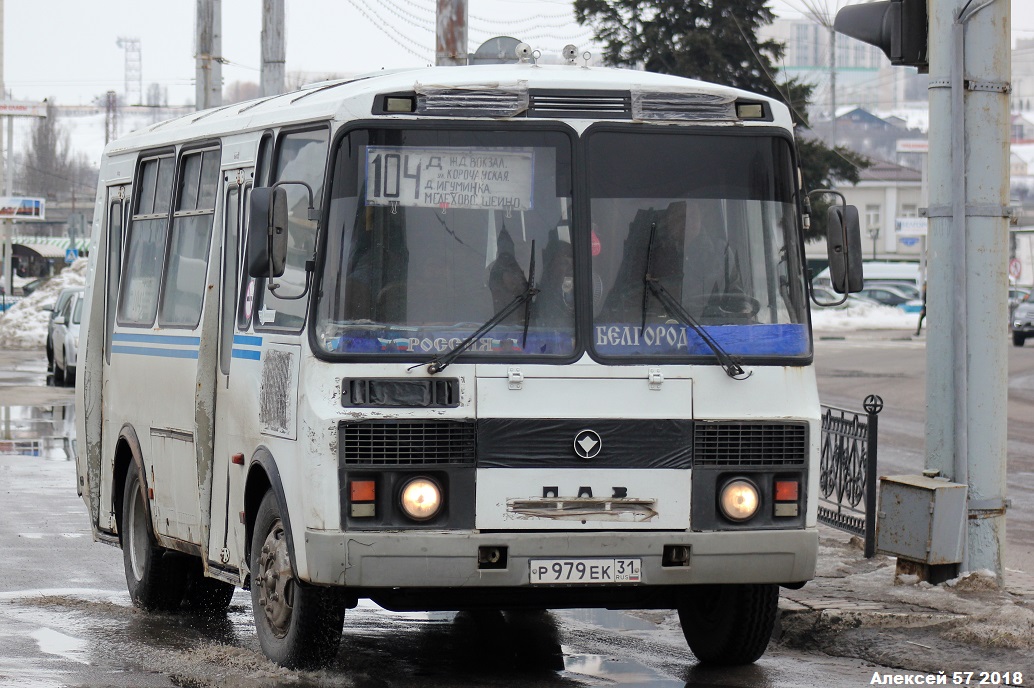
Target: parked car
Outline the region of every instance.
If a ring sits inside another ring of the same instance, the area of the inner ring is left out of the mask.
[[[72,295],[54,319],[53,336],[54,359],[53,364],[53,374],[55,385],[74,385],[75,380],[80,323],[84,299],[81,291]]]
[[[1010,319],[1010,329],[1012,333],[1013,346],[1022,347],[1028,337],[1034,336],[1034,301],[1029,293],[1015,308]]]
[[[1010,313],[1014,309],[1030,295],[1032,289],[1025,287],[1009,286],[1008,298]]]
[[[855,294],[849,294],[847,300],[841,304],[836,303],[843,299],[843,294],[836,293],[831,287],[812,284],[812,291],[819,306],[826,308],[831,308],[844,309],[862,305],[879,305],[874,301],[866,297]],[[823,304],[832,304],[827,306]]]
[[[922,308],[922,300],[913,296],[907,289],[902,289],[895,285],[888,285],[868,286],[864,287],[858,294],[883,304],[899,308],[910,313],[918,313]]]
[[[912,299],[918,300],[922,300],[922,291],[915,285],[902,282],[890,282],[875,280],[871,281],[867,280],[863,283],[865,288],[874,288],[890,286],[908,296]]]
[[[83,293],[83,288],[66,288],[60,292],[55,303],[46,305],[45,304],[44,309],[50,310],[50,316],[46,341],[45,345],[48,364],[48,369],[53,369],[54,357],[53,336],[55,327],[54,322],[57,316],[64,308],[68,301],[72,299],[74,295]]]

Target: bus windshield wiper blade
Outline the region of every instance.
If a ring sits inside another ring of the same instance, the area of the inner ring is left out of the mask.
[[[681,322],[691,328],[705,343],[712,351],[728,376],[737,380],[744,380],[753,373],[746,373],[738,361],[721,347],[718,343],[681,305],[655,278],[648,274],[644,279],[645,287],[649,289],[665,308]]]
[[[742,380],[748,378],[752,373],[744,374],[744,370],[737,360],[724,350],[682,306],[680,302],[673,297],[656,278],[651,275],[651,267],[653,248],[657,224],[653,222],[650,229],[650,234],[647,247],[647,259],[643,278],[644,286],[642,305],[642,322],[641,331],[645,332],[647,311],[649,296],[651,292],[665,308],[685,325],[691,328],[705,343],[712,350],[726,374],[733,379]]]
[[[531,299],[540,292],[534,285],[535,257],[535,240],[531,244],[531,256],[529,268],[529,278],[526,288],[505,306],[464,340],[441,355],[432,359],[428,365],[428,373],[433,375],[442,371],[449,365],[461,354],[468,349],[482,336],[504,320],[523,304],[525,304],[525,312],[522,347],[526,348]],[[424,364],[419,364],[413,368]]]

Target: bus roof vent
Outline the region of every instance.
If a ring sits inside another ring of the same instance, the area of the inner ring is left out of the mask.
[[[532,117],[581,117],[594,119],[603,118],[613,118],[628,119],[632,116],[631,94],[627,91],[594,91],[548,90],[541,89],[530,91],[528,115]]]
[[[705,93],[679,93],[646,91],[634,88],[631,92],[632,118],[636,120],[681,120],[704,121],[737,121],[734,98],[729,96]]]
[[[515,85],[507,86],[496,84],[475,85],[460,87],[431,86],[417,83],[414,89],[417,95],[416,114],[437,116],[500,117],[515,117],[528,109],[528,93],[527,82],[519,81]]]

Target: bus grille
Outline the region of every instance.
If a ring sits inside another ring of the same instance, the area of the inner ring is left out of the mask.
[[[629,118],[632,112],[631,97],[629,91],[601,91],[531,90],[530,95],[528,117],[581,117],[594,119],[607,118]]]
[[[694,431],[694,466],[797,466],[806,464],[808,453],[808,425],[802,424],[724,422],[703,422],[697,421]]]
[[[472,464],[475,458],[476,432],[474,423],[461,421],[368,421],[355,423],[342,422],[339,427],[341,461],[345,465],[401,465]]]

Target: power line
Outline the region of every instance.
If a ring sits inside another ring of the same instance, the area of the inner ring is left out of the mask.
[[[420,53],[411,46],[401,41],[398,36],[402,36],[408,39],[411,45],[417,43],[400,33],[394,33],[386,29],[387,22],[372,9],[367,6],[360,0],[353,0],[352,4],[358,11],[380,31],[390,39],[409,53],[422,60],[431,62],[435,60],[429,59],[427,53]]]

